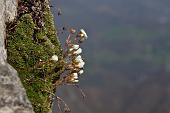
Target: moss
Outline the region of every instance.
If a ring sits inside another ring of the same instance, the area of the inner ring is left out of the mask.
[[[53,85],[54,80],[58,79],[60,74],[63,70],[62,56],[62,52],[60,47],[60,43],[57,38],[52,15],[48,7],[45,7],[43,11],[42,21],[44,22],[44,26],[41,28],[37,28],[36,29],[37,25],[33,18],[32,13],[28,13],[22,14],[16,22],[16,25],[15,30],[11,31],[8,32],[7,43],[7,47],[8,61],[18,72],[22,82],[25,88],[26,88],[27,94],[33,106],[36,113],[50,113],[51,111],[51,106],[52,100],[51,102],[52,97],[51,93],[54,93],[55,88]],[[59,56],[59,60],[57,63],[50,60],[50,59],[54,54]]]

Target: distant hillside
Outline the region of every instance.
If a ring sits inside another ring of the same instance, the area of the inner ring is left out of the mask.
[[[89,108],[92,113],[170,113],[169,105],[170,107],[169,93],[170,83],[169,85],[170,78],[169,73],[170,75],[170,37],[170,1],[166,0],[115,0],[70,0],[68,1],[64,0],[56,2],[53,0],[51,3],[63,9],[63,14],[60,18],[56,14],[56,22],[59,27],[67,24],[72,26],[83,27],[88,31],[89,38],[84,46],[87,48],[84,52],[86,56],[87,64],[85,75],[82,80],[88,96],[89,103],[84,105],[86,109]],[[84,111],[82,109],[82,113],[89,113]],[[75,100],[75,103],[79,101],[81,100]],[[79,113],[80,111],[75,112]]]

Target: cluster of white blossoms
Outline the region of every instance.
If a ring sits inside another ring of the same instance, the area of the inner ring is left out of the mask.
[[[87,36],[86,32],[82,29],[80,29],[80,31],[76,36],[74,39],[74,40],[73,42],[70,38],[68,41],[70,43],[66,44],[68,45],[67,48],[67,55],[69,60],[68,61],[66,66],[67,70],[69,70],[68,78],[67,76],[66,79],[67,77],[66,82],[69,83],[77,83],[79,82],[78,77],[84,73],[84,67],[85,63],[81,55],[82,51],[82,47],[81,49],[79,44],[83,42],[83,41],[87,39],[88,36]],[[77,42],[74,41],[76,40]]]
[[[82,74],[83,74],[84,70],[83,69],[85,64],[84,60],[83,60],[81,55],[80,55],[82,52],[82,50],[79,45],[75,44],[73,44],[72,46],[71,44],[69,51],[68,50],[68,54],[70,58],[70,59],[69,63],[68,68],[70,71],[70,77],[71,77],[69,81],[70,82],[75,83],[79,82],[78,77],[79,76]]]

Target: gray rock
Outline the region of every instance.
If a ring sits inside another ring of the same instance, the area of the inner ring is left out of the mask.
[[[5,20],[8,22],[14,20],[15,16],[17,12],[17,0],[5,0],[5,6],[6,4],[5,10],[6,8],[5,13]]]
[[[0,0],[0,62],[4,64],[4,60],[5,61],[7,57],[6,56],[6,52],[4,43],[5,33],[5,4],[4,0]]]
[[[5,46],[5,39],[6,35],[5,33],[6,29],[5,22],[8,22],[13,21],[16,15],[17,9],[17,1],[15,0],[0,0],[0,113],[34,113],[31,104],[28,99],[26,95],[26,92],[21,83],[17,73],[15,69],[7,63],[6,58],[7,60],[7,56]]]
[[[31,105],[27,98],[25,90],[22,85],[17,75],[17,74],[16,70],[12,68],[9,64],[5,63],[7,64],[0,64],[0,113],[33,113],[33,110]]]

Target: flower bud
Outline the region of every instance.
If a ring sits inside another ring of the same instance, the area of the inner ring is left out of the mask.
[[[71,28],[70,31],[70,33],[74,34],[76,31],[75,29]]]

